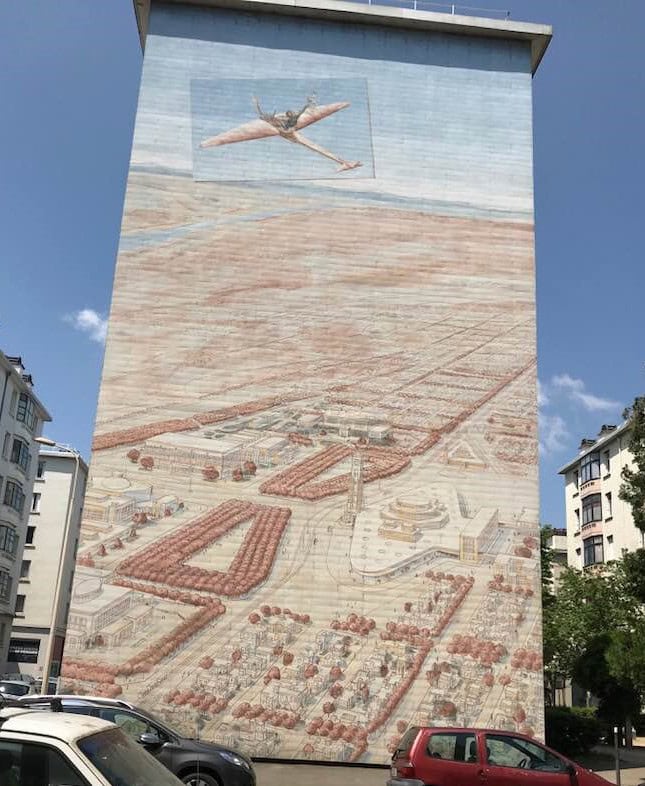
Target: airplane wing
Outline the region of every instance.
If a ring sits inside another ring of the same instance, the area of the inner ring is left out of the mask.
[[[270,137],[278,135],[278,131],[272,126],[262,119],[258,118],[228,131],[223,132],[213,137],[203,140],[200,144],[200,148],[205,148]]]
[[[204,140],[200,144],[200,148],[205,148],[271,137],[280,135],[277,129],[262,119],[257,118],[233,129]],[[299,118],[296,127],[297,131],[350,106],[350,102],[338,102],[327,105],[309,107]]]
[[[308,126],[341,110],[350,106],[350,102],[338,102],[333,104],[309,107],[299,118],[295,129],[299,130]]]

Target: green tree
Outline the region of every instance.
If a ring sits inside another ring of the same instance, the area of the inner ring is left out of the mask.
[[[617,629],[627,628],[630,621],[634,618],[636,601],[625,593],[622,576],[612,568],[602,574],[591,571],[582,572],[568,567],[562,573],[554,600],[545,606],[543,616],[544,638],[544,665],[554,673],[572,679],[575,666],[580,656],[589,646],[600,631],[607,631],[609,627]]]
[[[551,690],[545,694],[547,701],[553,696],[552,686],[557,675],[571,679],[599,699],[599,717],[612,724],[624,725],[639,709],[641,698],[641,685],[636,676],[640,662],[630,642],[635,620],[640,618],[641,603],[629,590],[632,567],[625,569],[621,562],[610,564],[602,572],[567,569],[563,572],[555,596],[550,600],[547,591],[543,615],[544,643],[545,685]]]
[[[645,697],[645,622],[642,618],[633,621],[631,626],[624,630],[613,631],[610,636],[606,653],[606,660],[609,673],[613,676],[633,685],[639,695],[639,705]],[[635,712],[640,712],[639,707]]]
[[[624,467],[621,474],[624,482],[621,486],[619,494],[620,498],[631,506],[634,525],[645,535],[645,395],[635,398],[633,405],[624,411],[624,417],[631,422],[630,437],[628,446],[632,455],[635,468]]]
[[[549,543],[553,534],[553,528],[549,525],[543,525],[540,530],[540,551],[542,602],[544,608],[552,604],[555,599],[553,581],[553,551],[550,546]]]
[[[613,664],[609,657],[617,635],[622,637],[623,631],[612,631],[608,633],[602,633],[593,637],[575,663],[572,676],[575,682],[593,694],[599,701],[598,716],[610,724],[626,725],[626,720],[634,717],[640,712],[640,695],[623,663],[615,661],[617,668],[612,668]]]
[[[645,604],[645,549],[642,548],[635,551],[626,553],[621,560],[617,563],[615,568],[623,584],[624,590],[627,594],[638,600],[641,604]]]

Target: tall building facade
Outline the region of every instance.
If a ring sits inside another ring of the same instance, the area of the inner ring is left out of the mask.
[[[43,424],[51,419],[47,411],[34,393],[32,377],[26,372],[20,357],[6,356],[0,351],[0,437],[2,448],[0,456],[0,674],[7,671],[7,656],[18,584],[21,574],[23,549],[25,544],[33,485],[37,470],[38,444],[35,440],[41,435]]]
[[[630,505],[619,498],[623,467],[633,468],[633,460],[629,449],[630,423],[627,421],[618,426],[604,424],[595,439],[584,438],[581,442],[579,454],[558,470],[564,478],[568,563],[571,567],[584,568],[619,559],[627,552],[644,547],[643,535],[634,525]]]
[[[87,476],[87,465],[75,450],[62,446],[51,446],[40,451],[30,510],[15,606],[15,613],[8,655],[8,669],[39,681],[48,677],[56,678],[59,673],[71,596],[71,592]]]
[[[144,64],[92,456],[62,677],[70,690],[126,696],[147,705],[176,725],[260,756],[384,763],[408,724],[486,725],[543,735],[537,475],[532,130],[532,78],[550,37],[546,26],[332,1],[318,4],[224,0],[204,3],[153,3],[147,28]]]

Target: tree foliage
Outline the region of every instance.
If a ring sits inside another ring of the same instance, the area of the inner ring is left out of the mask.
[[[544,657],[546,682],[552,684],[555,676],[570,678],[599,699],[599,716],[610,723],[620,723],[638,713],[640,704],[645,695],[645,621],[643,617],[643,596],[645,580],[640,569],[645,563],[645,550],[639,550],[624,560],[607,565],[601,572],[566,569],[561,576],[557,592],[544,606]]]
[[[645,534],[645,395],[635,398],[633,405],[625,411],[624,417],[631,422],[630,438],[628,446],[633,458],[634,468],[624,467],[621,474],[624,481],[619,492],[620,498],[631,506],[634,524],[641,532]]]
[[[553,534],[553,528],[547,525],[540,528],[540,547],[542,600],[543,608],[552,605],[555,600],[553,581],[553,561],[554,563],[553,551],[549,545],[550,540]]]

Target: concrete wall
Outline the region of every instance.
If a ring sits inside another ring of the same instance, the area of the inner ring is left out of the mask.
[[[43,465],[42,473],[34,482],[34,493],[39,495],[37,510],[32,510],[28,523],[32,530],[30,543],[26,543],[23,557],[30,562],[29,574],[19,582],[18,592],[23,598],[22,611],[16,612],[12,632],[12,641],[39,641],[37,662],[19,662],[10,664],[16,672],[38,678],[42,677],[54,615],[54,595],[61,554],[67,524],[71,528],[63,560],[64,567],[61,579],[61,587],[56,614],[55,631],[58,641],[52,659],[59,664],[75,566],[75,546],[79,535],[87,468],[83,461],[72,452],[44,450],[39,458]],[[58,672],[55,664],[53,676]]]
[[[174,725],[261,756],[383,763],[407,724],[488,725],[543,734],[538,552],[530,43],[237,11],[155,6],[150,22],[92,459],[91,482],[82,536],[64,673],[68,689],[124,695],[151,708]]]

